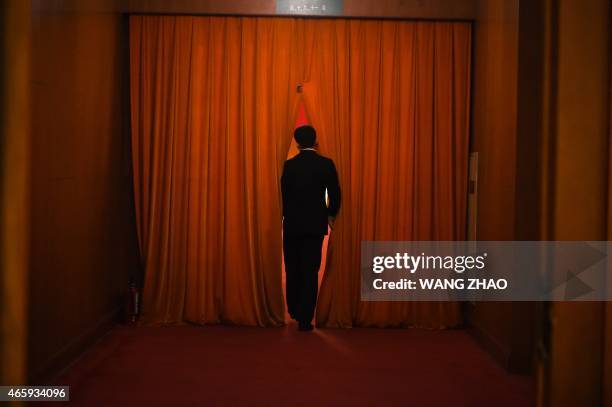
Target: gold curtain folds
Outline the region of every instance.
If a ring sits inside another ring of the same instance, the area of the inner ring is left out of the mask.
[[[280,172],[290,144],[298,103],[297,84],[302,82],[308,114],[317,129],[323,154],[335,159],[343,190],[343,206],[331,240],[326,273],[320,295],[316,321],[321,326],[453,326],[460,320],[457,303],[365,303],[359,301],[359,250],[361,240],[451,240],[464,238],[468,148],[470,27],[468,23],[418,23],[414,22],[264,18],[135,16],[130,18],[132,123],[135,198],[140,248],[145,269],[143,319],[146,323],[219,322],[266,326],[282,325],[284,310],[281,283],[281,224],[279,184]]]
[[[314,125],[319,130],[322,152],[336,161],[343,193],[343,204],[335,230],[331,237],[326,272],[319,297],[316,320],[318,325],[335,327],[366,326],[417,326],[438,328],[453,326],[460,322],[459,304],[444,302],[360,302],[360,244],[362,240],[461,240],[465,239],[470,95],[470,25],[466,23],[428,23],[352,20],[318,20],[309,22],[304,42],[311,49],[304,53],[310,60],[306,65],[311,67],[304,88],[305,100]]]

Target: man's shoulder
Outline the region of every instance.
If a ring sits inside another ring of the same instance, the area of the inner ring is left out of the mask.
[[[286,160],[285,159],[284,165],[286,166],[290,166],[294,164],[296,162],[297,156],[293,156],[295,157],[290,158]]]
[[[307,156],[303,156],[299,154],[291,158],[287,159],[284,163],[285,167],[290,167],[296,165],[298,166],[303,165],[312,165],[314,162],[317,165],[324,165],[329,166],[334,164],[332,159],[317,153],[318,154],[314,154]]]
[[[321,160],[326,166],[331,167],[335,166],[333,161],[331,158],[324,156],[320,155]]]
[[[328,171],[332,171],[335,167],[334,163],[332,159],[322,155],[318,154],[317,153],[316,159],[314,163],[317,167],[322,169],[327,172]]]

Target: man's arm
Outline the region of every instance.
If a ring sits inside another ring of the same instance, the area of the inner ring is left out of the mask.
[[[339,184],[338,176],[335,165],[332,160],[329,160],[330,166],[328,177],[326,184],[328,195],[329,200],[328,211],[328,216],[335,218],[340,208],[341,200],[341,192]]]
[[[285,161],[281,177],[281,184],[282,206],[282,216],[284,217],[286,213],[286,209],[288,193],[288,177],[286,167],[287,169],[287,162]]]

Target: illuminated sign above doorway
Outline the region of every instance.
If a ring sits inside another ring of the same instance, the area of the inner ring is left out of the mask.
[[[283,14],[314,15],[343,15],[343,0],[276,0],[276,14]]]

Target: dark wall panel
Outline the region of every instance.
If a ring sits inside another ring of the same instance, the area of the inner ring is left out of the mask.
[[[555,142],[552,151],[554,155],[554,194],[549,208],[553,223],[551,238],[558,240],[606,240],[608,184],[610,133],[610,53],[611,29],[610,16],[611,8],[609,0],[593,0],[586,2],[575,0],[564,0],[559,2],[556,14],[558,27],[556,42],[557,47],[555,103]],[[551,304],[552,333],[550,347],[550,405],[602,405],[602,381],[604,353],[611,346],[604,343],[605,308],[603,303],[591,302],[559,302]]]
[[[474,34],[472,150],[479,153],[477,240],[517,240],[516,222],[518,211],[517,192],[524,188],[517,175],[518,116],[519,96],[518,88],[522,80],[519,76],[519,1],[479,0],[477,6]],[[532,304],[501,302],[486,302],[467,305],[468,321],[474,332],[488,350],[507,368],[514,371],[525,371],[529,369],[531,345],[530,318]]]
[[[29,376],[35,381],[45,378],[65,365],[89,343],[107,330],[117,317],[121,293],[128,286],[128,275],[136,270],[138,264],[132,198],[129,152],[129,114],[127,34],[127,18],[118,14],[33,13],[31,98],[32,102],[31,219],[31,244],[29,326]]]
[[[0,384],[5,385],[21,385],[26,381],[26,350],[27,326],[25,321],[27,301],[28,223],[28,200],[29,112],[28,93],[29,81],[29,61],[30,9],[28,3],[18,0],[7,0],[0,3],[0,362]]]

